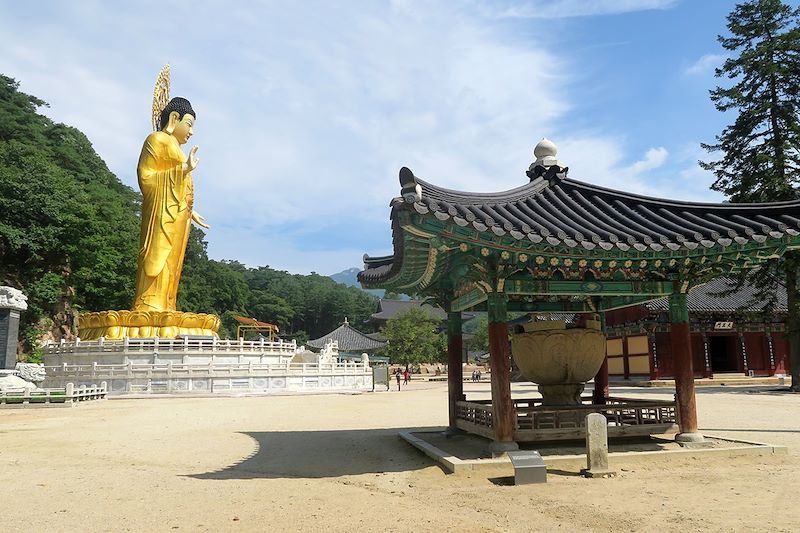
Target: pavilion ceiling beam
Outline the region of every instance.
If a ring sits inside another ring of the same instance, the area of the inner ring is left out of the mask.
[[[454,312],[464,311],[484,302],[487,300],[487,293],[476,287],[470,291],[453,299],[451,303],[451,310]]]
[[[595,311],[588,301],[550,302],[546,301],[536,301],[532,302],[511,300],[508,304],[508,310],[514,312],[549,313],[587,313]]]
[[[610,296],[650,296],[657,297],[671,294],[672,290],[671,282],[667,281],[597,281],[591,280],[587,281],[559,280],[506,280],[504,289],[507,294],[530,295],[587,295]]]

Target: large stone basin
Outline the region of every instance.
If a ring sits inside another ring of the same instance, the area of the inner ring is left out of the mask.
[[[516,333],[512,338],[512,356],[524,376],[531,381],[538,384],[538,388],[543,397],[543,405],[579,405],[581,401],[580,397],[586,382],[595,376],[603,363],[606,351],[606,338],[600,331],[594,329],[574,328]]]

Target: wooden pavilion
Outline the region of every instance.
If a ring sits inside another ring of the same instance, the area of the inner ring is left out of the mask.
[[[459,428],[490,436],[495,453],[516,448],[516,441],[529,439],[526,420],[536,414],[529,404],[512,401],[510,389],[510,363],[506,324],[508,311],[598,313],[602,320],[606,312],[667,296],[669,304],[671,350],[673,358],[680,442],[703,441],[697,426],[691,347],[686,295],[691,286],[714,277],[730,274],[780,257],[787,250],[800,248],[800,201],[763,204],[698,203],[652,198],[600,187],[567,178],[567,167],[556,159],[556,145],[545,139],[533,150],[536,159],[527,172],[530,182],[510,191],[484,194],[447,190],[422,180],[405,167],[400,170],[401,195],[390,202],[394,255],[383,257],[365,257],[365,268],[357,277],[365,288],[382,288],[432,298],[448,312],[449,423],[452,430]],[[479,417],[463,394],[461,316],[465,310],[488,311],[491,379],[491,403]],[[590,408],[626,424],[625,413],[634,412],[634,422],[649,418],[646,412],[634,409],[611,411],[608,395],[607,359],[595,379],[595,393]]]
[[[321,350],[325,345],[331,341],[336,341],[338,350],[340,355],[340,359],[362,360],[362,353],[366,353],[370,355],[374,352],[386,346],[386,341],[380,340],[369,335],[363,333],[352,327],[346,317],[344,322],[336,329],[319,338],[307,341],[307,345],[315,350]]]

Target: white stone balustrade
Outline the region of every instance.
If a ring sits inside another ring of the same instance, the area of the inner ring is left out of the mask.
[[[317,363],[290,363],[298,349],[295,342],[235,341],[154,338],[150,339],[127,339],[120,341],[98,341],[52,344],[45,347],[46,387],[62,387],[69,382],[84,386],[101,380],[108,381],[110,394],[141,393],[214,393],[222,392],[265,393],[287,391],[332,390],[372,390],[372,369],[365,363],[335,362],[338,352],[335,341],[324,347]]]

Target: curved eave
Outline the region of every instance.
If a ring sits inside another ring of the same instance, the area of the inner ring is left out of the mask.
[[[391,256],[375,257],[364,256],[364,270],[358,273],[357,279],[365,289],[389,289],[410,294],[415,293],[423,294],[426,289],[436,285],[443,273],[447,271],[450,259],[450,254],[433,246],[431,240],[435,235],[416,230],[412,225],[401,226],[399,211],[408,210],[407,206],[400,204],[392,208],[393,245],[395,253]]]

